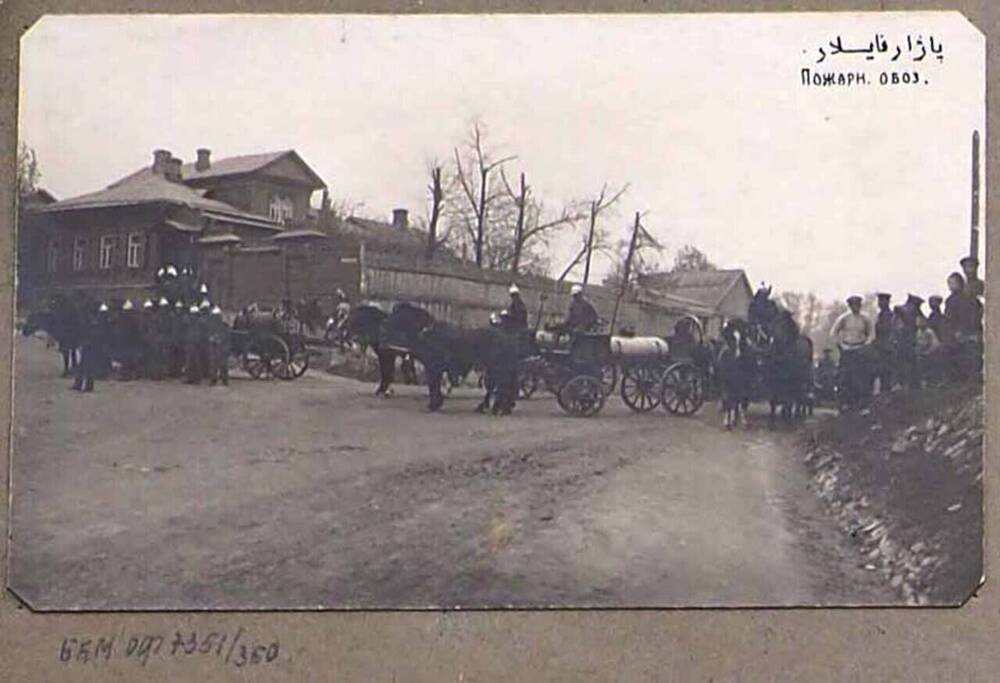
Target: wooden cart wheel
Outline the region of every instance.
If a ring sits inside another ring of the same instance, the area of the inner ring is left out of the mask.
[[[623,370],[620,388],[620,394],[623,401],[629,408],[638,413],[646,413],[658,407],[661,402],[660,386],[661,376],[653,366],[641,365]]]
[[[601,380],[605,397],[610,396],[614,390],[618,380],[618,367],[613,364],[608,364],[601,367]]]
[[[690,363],[683,362],[672,365],[664,372],[660,386],[660,401],[665,410],[675,415],[686,416],[694,414],[704,403],[704,393],[703,380],[699,371]]]
[[[598,414],[604,405],[605,397],[604,389],[600,379],[592,375],[577,375],[564,384],[560,389],[557,395],[559,405],[567,413],[576,417],[589,417]]]
[[[273,337],[273,342],[276,348],[272,356],[271,367],[271,371],[274,376],[282,380],[288,381],[296,379],[292,367],[292,353],[287,342],[279,337]]]
[[[272,335],[265,335],[251,339],[243,356],[243,368],[255,379],[262,379],[274,376],[279,376],[282,371],[281,365],[287,362],[288,354],[288,346],[279,338]]]

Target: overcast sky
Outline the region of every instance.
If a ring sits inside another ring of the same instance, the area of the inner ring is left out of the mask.
[[[189,161],[197,147],[211,147],[214,158],[294,147],[327,183],[334,197],[363,202],[368,213],[386,217],[397,205],[424,214],[427,163],[447,158],[473,118],[485,120],[493,144],[517,158],[510,171],[524,170],[537,193],[551,205],[596,193],[603,183],[632,185],[611,225],[624,236],[634,210],[646,212],[645,225],[671,250],[694,243],[721,266],[745,268],[754,284],[767,279],[779,290],[811,290],[829,299],[884,288],[898,295],[935,292],[969,243],[971,130],[984,128],[984,40],[960,15],[947,14],[602,16],[47,17],[24,37],[21,58],[21,136],[37,150],[46,188],[61,198],[95,190],[150,162],[153,149],[162,147]],[[885,35],[890,52],[908,36],[934,37],[945,59],[890,63],[886,53],[869,62],[860,54],[839,54],[817,65],[818,49],[841,35],[844,49],[864,48],[877,32]],[[874,82],[882,70],[917,71],[926,84],[823,89],[800,85],[802,67],[867,72]],[[573,248],[568,240],[555,246],[554,267],[567,261]]]

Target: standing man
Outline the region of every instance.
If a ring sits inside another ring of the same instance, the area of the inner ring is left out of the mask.
[[[919,388],[920,384],[917,363],[916,343],[918,319],[924,318],[922,310],[923,299],[913,294],[909,294],[905,303],[898,311],[895,327],[895,351],[900,374],[900,380],[903,385],[911,389]]]
[[[207,325],[208,365],[208,375],[209,383],[213,386],[220,380],[225,387],[229,385],[228,365],[231,343],[231,334],[229,325],[224,321],[221,308],[215,305],[211,310]]]
[[[95,315],[92,310],[82,311],[82,318],[81,322],[82,332],[81,357],[75,368],[76,375],[72,389],[83,392],[93,392],[95,379],[101,373],[107,361],[108,347],[108,306],[102,302]]]
[[[960,265],[966,282],[965,287],[966,294],[972,298],[976,298],[984,296],[984,283],[978,276],[979,260],[973,256],[966,256],[960,260]]]
[[[506,328],[513,330],[525,330],[528,326],[528,313],[527,308],[521,297],[518,286],[513,282],[508,289],[510,300],[507,309]]]
[[[185,342],[187,322],[187,313],[183,302],[177,298],[170,318],[168,336],[169,355],[168,372],[170,377],[178,378],[183,374],[185,355]]]
[[[861,311],[862,297],[853,295],[846,299],[849,310],[839,316],[831,327],[830,336],[840,350],[839,378],[840,398],[841,407],[850,409],[855,406],[869,394],[871,388],[865,356],[865,351],[873,339],[873,327],[871,322]]]
[[[955,272],[948,276],[947,282],[950,294],[945,302],[945,334],[943,340],[947,348],[946,355],[949,365],[949,377],[954,380],[965,380],[979,371],[981,356],[979,307],[974,299],[967,294],[965,278],[961,273]]]
[[[939,295],[931,295],[928,299],[930,309],[930,313],[928,317],[928,326],[932,329],[939,340],[943,340],[944,324],[944,314],[941,308],[944,299]]]
[[[879,384],[879,394],[891,390],[897,374],[894,370],[893,353],[893,312],[890,305],[892,295],[888,293],[877,293],[877,299],[878,311],[875,324],[875,336],[874,345],[877,356],[873,380],[877,379]]]
[[[189,309],[189,314],[184,337],[184,357],[186,377],[185,381],[189,384],[200,384],[203,376],[202,355],[205,339],[205,329],[203,317],[198,306],[192,305]]]
[[[127,299],[122,306],[117,327],[119,341],[118,345],[121,365],[121,380],[128,381],[139,378],[142,355],[142,344],[141,323],[139,315],[130,299]]]

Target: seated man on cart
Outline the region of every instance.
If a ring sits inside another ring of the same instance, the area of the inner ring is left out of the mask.
[[[566,318],[563,322],[552,327],[552,331],[557,334],[557,342],[564,335],[572,336],[577,334],[595,331],[599,325],[599,316],[594,306],[583,294],[583,287],[577,283],[571,286],[571,299]]]

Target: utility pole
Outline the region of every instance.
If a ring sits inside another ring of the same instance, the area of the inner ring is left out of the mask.
[[[619,293],[616,299],[610,326],[610,331],[613,335],[621,301],[626,294],[630,276],[631,268],[631,264],[636,250],[640,231],[640,213],[636,211],[633,231],[623,269],[622,280]]]
[[[586,247],[586,251],[584,272],[582,285],[586,286],[588,283],[590,270],[594,236],[597,217],[599,210],[598,201],[596,200],[591,203],[589,229]]]
[[[980,189],[979,150],[979,131],[975,130],[972,137],[972,193],[971,222],[969,256],[974,258],[978,258],[979,246],[979,207],[980,203],[979,198]]]

